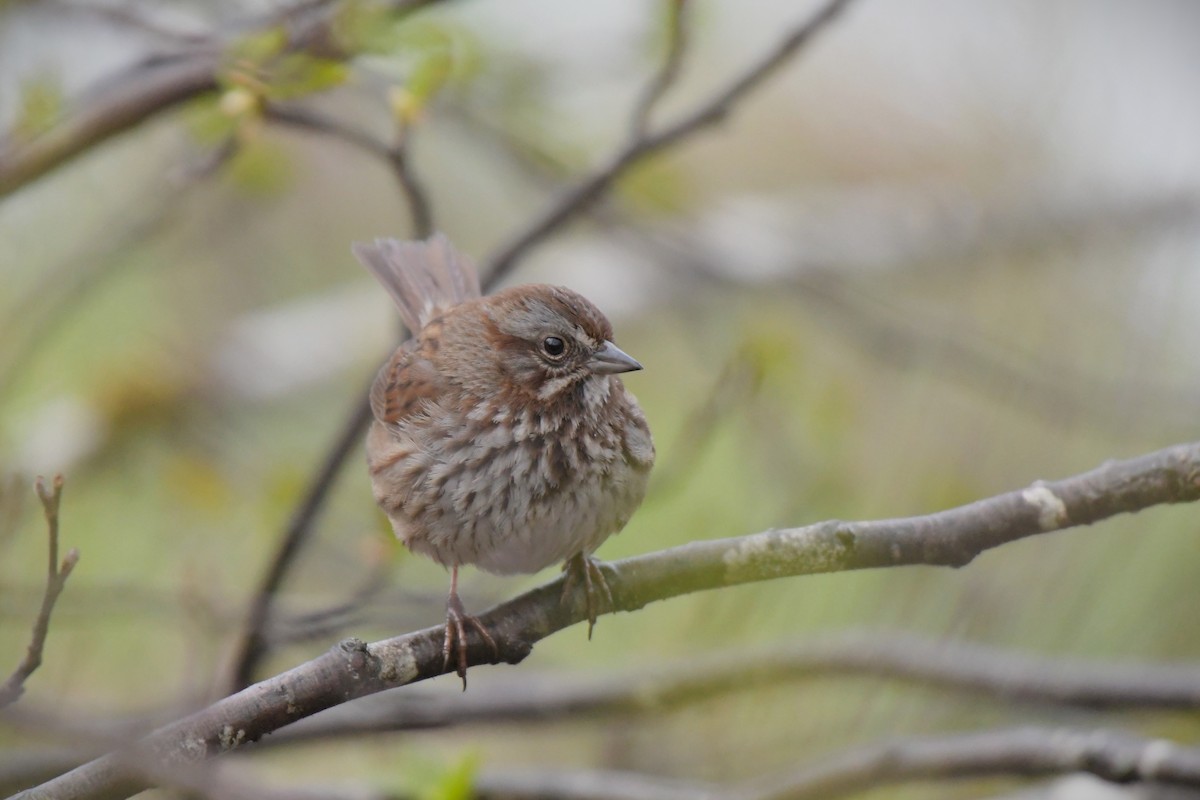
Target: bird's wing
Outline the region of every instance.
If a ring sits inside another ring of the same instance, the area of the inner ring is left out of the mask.
[[[420,412],[428,402],[434,401],[442,391],[442,380],[431,363],[422,353],[420,343],[416,340],[410,340],[398,348],[380,370],[371,388],[369,396],[371,408],[375,418],[382,423],[390,425],[400,423]]]

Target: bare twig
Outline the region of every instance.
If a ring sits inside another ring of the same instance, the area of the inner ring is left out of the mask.
[[[694,133],[725,118],[735,106],[792,57],[800,52],[846,8],[852,0],[830,0],[812,17],[794,30],[766,55],[693,111],[655,133],[648,133],[627,142],[600,167],[564,192],[528,225],[516,233],[487,261],[483,272],[495,280],[505,277],[529,248],[540,242],[599,199],[629,168]]]
[[[48,565],[46,589],[25,656],[14,671],[0,688],[0,708],[15,702],[24,691],[24,683],[41,664],[52,612],[69,576],[79,559],[79,551],[73,547],[59,563],[59,506],[64,482],[61,475],[56,475],[49,490],[40,475],[35,482],[35,488],[42,505],[48,532]]]
[[[688,0],[666,0],[668,19],[666,49],[666,54],[658,71],[644,90],[637,102],[631,115],[630,130],[630,141],[634,142],[647,136],[650,118],[657,104],[678,78],[687,44],[686,12],[689,6]]]
[[[918,780],[959,780],[973,778],[1030,778],[1085,773],[1114,784],[1144,783],[1200,789],[1200,749],[1161,739],[1150,739],[1118,731],[1026,727],[934,736],[899,738],[825,756],[790,774],[729,786],[722,786],[627,772],[547,769],[507,770],[483,770],[473,786],[477,797],[530,798],[550,797],[577,800],[670,798],[674,800],[700,800],[717,797],[735,800],[826,800]]]
[[[1084,772],[1113,783],[1147,782],[1200,787],[1200,750],[1161,740],[1152,740],[1119,732],[1035,728],[1030,727],[933,737],[898,739],[827,757],[787,777],[773,779],[769,784],[746,788],[731,795],[742,800],[824,800],[912,780],[1018,776],[1033,777]]]
[[[428,194],[411,167],[409,155],[410,128],[402,125],[394,145],[388,145],[365,132],[350,126],[335,118],[328,117],[310,109],[295,107],[270,106],[265,110],[266,117],[270,120],[315,133],[327,135],[341,140],[387,162],[392,170],[408,204],[413,238],[426,238],[433,233],[433,217]]]
[[[395,143],[389,149],[389,160],[408,205],[415,238],[426,239],[434,233],[433,213],[428,193],[423,184],[412,168],[410,148],[411,144],[411,124],[399,119]]]
[[[936,736],[901,738],[829,755],[788,775],[726,787],[678,781],[630,773],[562,771],[486,771],[480,775],[478,789],[482,796],[517,797],[554,797],[572,800],[613,797],[635,800],[654,797],[694,799],[719,797],[734,800],[826,800],[915,780],[937,780],[997,777],[1040,777],[1084,772],[1115,784],[1146,783],[1200,788],[1200,749],[1114,731],[1025,727]],[[616,791],[606,792],[605,785],[613,786]]]
[[[635,611],[655,601],[703,590],[797,575],[920,564],[962,568],[984,551],[1031,536],[1086,524],[1159,504],[1200,500],[1200,443],[1190,443],[1125,461],[1114,461],[1074,477],[1032,486],[927,516],[857,523],[831,521],[800,528],[775,530],[731,539],[700,541],[608,565],[615,611]],[[356,698],[441,675],[448,670],[442,655],[443,625],[370,644],[348,639],[314,660],[223,699],[201,711],[153,732],[136,746],[163,763],[215,756],[315,713]],[[520,663],[540,640],[587,617],[582,590],[563,602],[561,577],[488,611],[480,618],[500,645],[497,653],[477,636],[468,645],[470,663]],[[24,794],[24,798],[98,798],[138,789],[142,783],[123,772],[116,755],[99,758]]]

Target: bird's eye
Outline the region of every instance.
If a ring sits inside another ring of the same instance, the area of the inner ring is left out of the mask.
[[[562,356],[565,351],[566,347],[564,340],[555,336],[549,336],[544,339],[542,343],[542,349],[548,356],[555,357]]]

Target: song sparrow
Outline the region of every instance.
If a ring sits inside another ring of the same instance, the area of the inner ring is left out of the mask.
[[[367,439],[367,456],[375,499],[390,519],[397,536],[413,551],[430,557],[451,570],[444,646],[445,669],[457,650],[457,671],[466,687],[466,624],[476,629],[495,651],[495,641],[479,620],[465,613],[457,592],[458,568],[469,563],[496,574],[531,573],[564,559],[568,577],[564,599],[577,581],[585,585],[590,638],[601,596],[611,605],[609,588],[591,554],[606,538],[623,528],[643,498],[655,451],[644,414],[616,374],[643,368],[616,346],[609,321],[591,302],[567,288],[539,284],[518,286],[482,298],[476,269],[442,235],[420,243],[384,239],[354,245],[353,252],[390,293],[414,338],[402,344],[381,369],[369,393],[374,420]]]

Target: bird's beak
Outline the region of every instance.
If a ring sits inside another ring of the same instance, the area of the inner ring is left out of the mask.
[[[606,341],[602,347],[593,355],[589,362],[589,367],[594,374],[614,374],[640,370],[644,367],[636,360],[621,350],[610,341]]]

